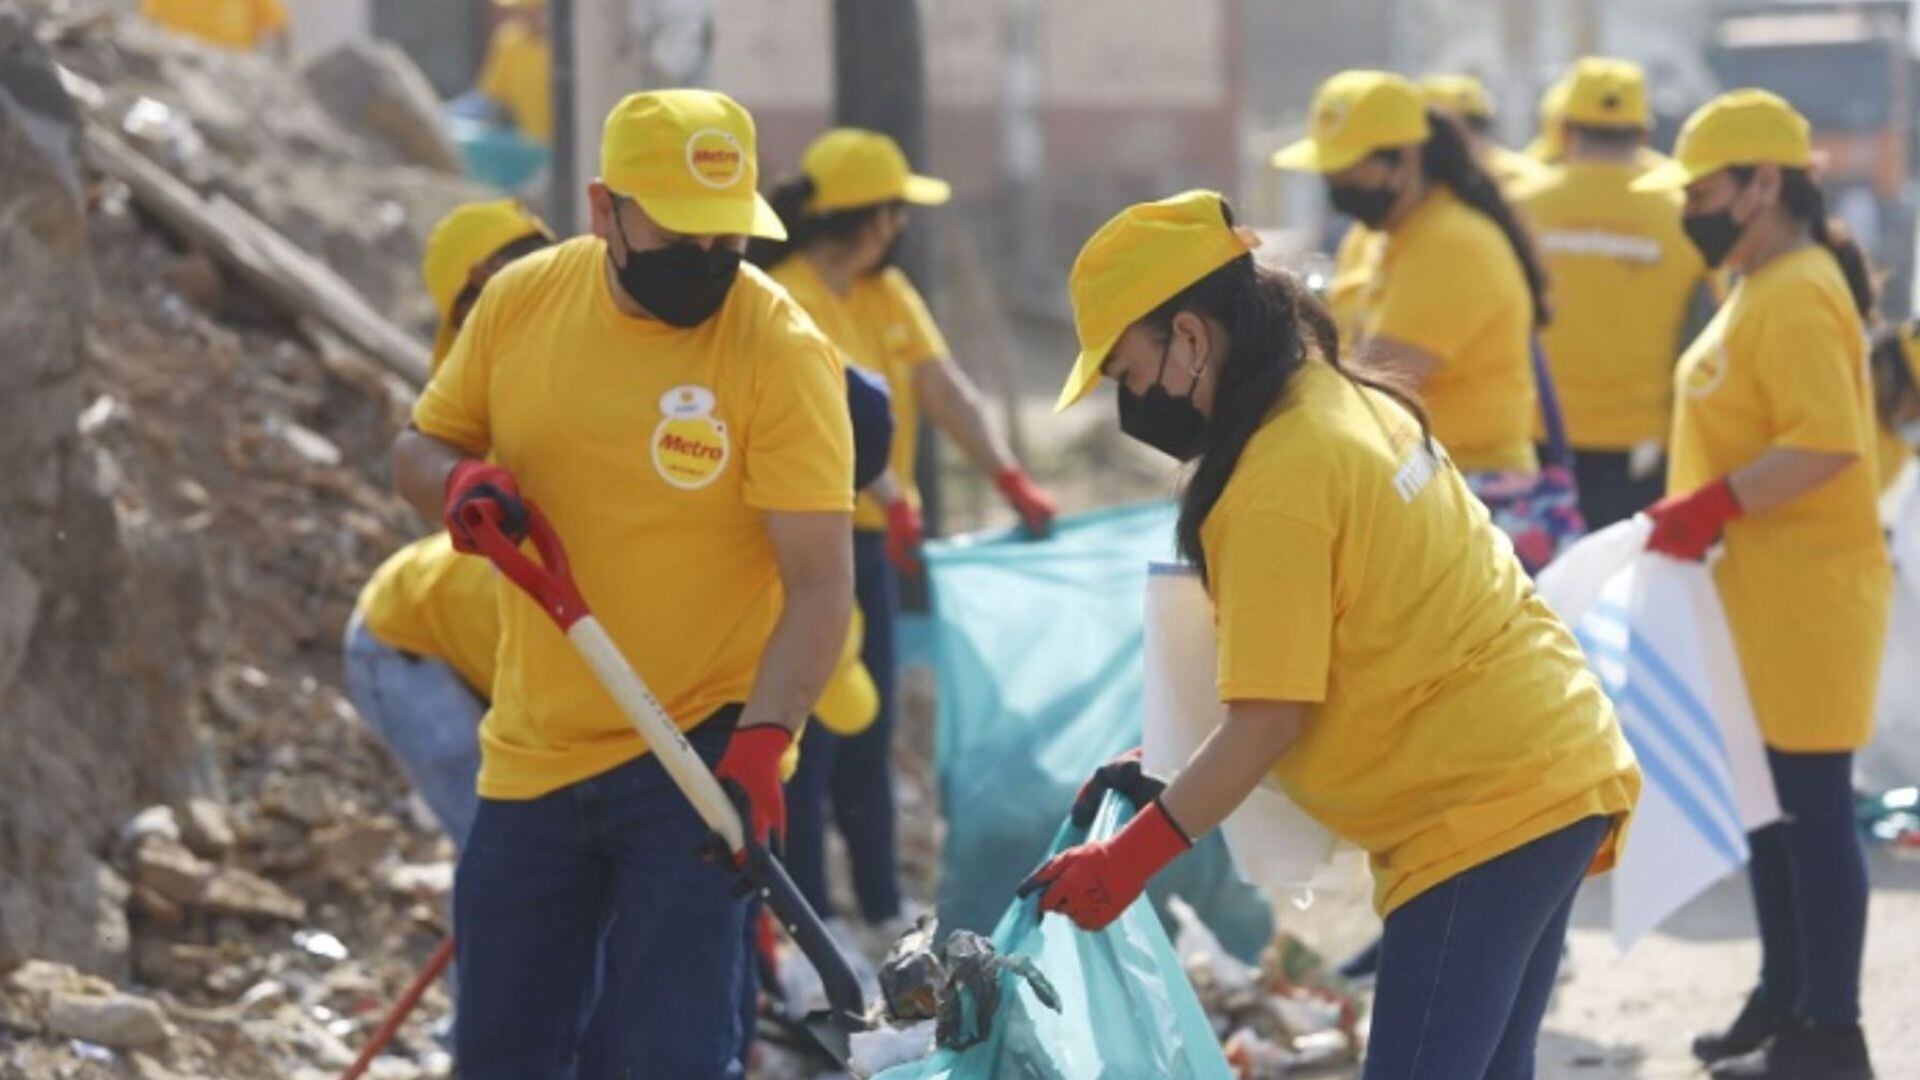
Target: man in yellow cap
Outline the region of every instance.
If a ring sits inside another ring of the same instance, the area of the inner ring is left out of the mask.
[[[756,192],[755,128],[744,108],[714,91],[670,90],[630,95],[611,110],[603,134],[600,177],[587,188],[594,232],[513,264],[489,284],[394,449],[397,487],[422,512],[446,515],[456,548],[473,550],[461,513],[489,516],[512,535],[524,528],[525,497],[538,503],[567,545],[575,575],[601,622],[718,777],[744,793],[751,835],[772,845],[785,833],[779,762],[826,684],[845,639],[851,605],[852,440],[840,357],[783,290],[740,259],[747,236],[782,236],[778,219]],[[456,877],[455,914],[461,1011],[455,1038],[463,1078],[565,1076],[581,1047],[584,1021],[599,999],[624,1021],[594,1056],[647,1076],[738,1077],[749,1034],[753,988],[745,901],[729,868],[696,860],[706,828],[569,643],[532,600],[504,588],[494,704],[481,728],[480,806]],[[619,958],[600,987],[601,955]]]
[[[1419,84],[1428,106],[1455,115],[1468,131],[1475,156],[1503,190],[1511,190],[1516,183],[1534,178],[1544,171],[1539,161],[1500,145],[1493,138],[1494,111],[1491,99],[1478,77],[1462,74],[1437,74],[1424,77]]]
[[[1574,453],[1582,514],[1593,529],[1622,520],[1654,503],[1664,492],[1664,453],[1672,406],[1672,368],[1690,326],[1689,313],[1711,307],[1708,270],[1681,227],[1678,192],[1629,190],[1642,168],[1638,158],[1652,127],[1644,74],[1638,64],[1623,60],[1586,57],[1566,77],[1562,130],[1566,164],[1520,185],[1513,194],[1517,207],[1529,218],[1554,285],[1554,319],[1541,335]]]
[[[277,52],[285,52],[289,16],[281,0],[141,0],[141,15],[170,29],[230,49],[249,50],[267,47]]]
[[[551,46],[549,36],[549,20],[545,0],[493,0],[502,17],[491,34],[475,90],[504,109],[521,135],[530,141],[544,145],[550,141],[552,132],[551,82]]]

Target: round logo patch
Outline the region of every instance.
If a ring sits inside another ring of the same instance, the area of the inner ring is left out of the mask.
[[[709,128],[697,132],[689,138],[686,148],[687,165],[692,176],[703,185],[718,191],[732,187],[744,177],[746,170],[746,156],[739,142],[730,132]]]
[[[730,456],[730,441],[725,425],[712,415],[716,398],[706,387],[688,385],[670,390],[661,400],[662,418],[652,437],[651,456],[657,472],[670,484],[683,490],[697,490],[712,484],[724,471]]]
[[[1712,394],[1724,381],[1729,361],[1723,344],[1715,347],[1704,355],[1686,371],[1684,378],[1685,388],[1690,397],[1699,398]]]

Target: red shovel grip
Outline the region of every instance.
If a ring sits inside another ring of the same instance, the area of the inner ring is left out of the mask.
[[[564,632],[591,613],[572,576],[565,550],[550,522],[532,500],[523,500],[529,535],[540,561],[530,558],[500,527],[500,507],[486,500],[470,503],[461,510],[461,520],[478,549],[505,575],[536,601]]]

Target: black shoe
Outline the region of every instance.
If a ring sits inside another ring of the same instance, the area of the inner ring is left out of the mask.
[[[1839,1026],[1816,1026],[1796,1024],[1781,1030],[1764,1049],[1714,1066],[1709,1073],[1716,1080],[1873,1080],[1874,1075],[1862,1029],[1858,1024]]]
[[[1733,1024],[1723,1032],[1699,1035],[1692,1042],[1692,1052],[1700,1062],[1709,1064],[1746,1055],[1763,1048],[1772,1037],[1790,1024],[1791,1019],[1789,1013],[1777,1009],[1764,999],[1761,990],[1756,988],[1750,995]]]

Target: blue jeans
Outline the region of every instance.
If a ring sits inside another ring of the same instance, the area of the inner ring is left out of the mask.
[[[856,894],[865,921],[879,924],[900,915],[901,905],[895,845],[895,806],[891,752],[895,715],[896,681],[894,626],[896,595],[892,568],[885,555],[885,534],[857,529],[854,533],[856,597],[866,624],[861,658],[877,686],[880,709],[872,726],[857,736],[841,737],[812,722],[802,740],[799,767],[788,785],[787,866],[801,892],[823,919],[832,913],[825,869],[826,806],[831,803],[834,822],[847,844]]]
[[[478,727],[488,705],[445,661],[416,656],[385,645],[368,633],[357,612],[349,622],[343,647],[347,693],[358,712],[393,755],[457,847],[464,845],[478,806],[476,780],[480,766]]]
[[[709,832],[655,758],[649,755],[530,801],[483,799],[455,878],[454,915],[461,1006],[456,1026],[457,1067],[463,1080],[669,1077],[702,1080],[743,1077],[756,987],[748,899],[734,895],[735,873],[695,857]],[[721,756],[738,715],[731,706],[689,733],[689,740],[711,767]]]
[[[1847,1025],[1860,1020],[1860,983],[1869,894],[1866,860],[1854,819],[1851,753],[1787,753],[1768,748],[1768,761],[1784,816],[1783,820],[1751,834],[1749,875],[1762,943],[1761,990],[1766,1000],[1779,1010],[1820,1025]]]
[[[1575,895],[1612,821],[1596,815],[1450,878],[1396,909],[1385,921],[1371,1035],[1364,1073],[1366,1080],[1523,1080],[1534,1075],[1537,1037],[1556,978]]]

